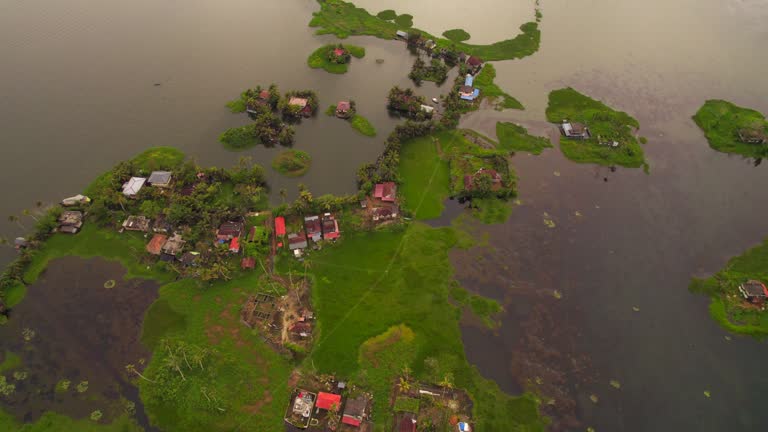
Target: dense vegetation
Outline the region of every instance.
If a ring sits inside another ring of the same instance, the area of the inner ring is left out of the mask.
[[[739,132],[744,130],[759,132],[768,138],[768,122],[760,112],[751,109],[740,107],[724,100],[707,100],[694,116],[693,118],[697,125],[703,130],[710,145],[713,149],[727,153],[734,153],[753,158],[763,158],[768,157],[768,141],[762,144],[742,142],[739,138]]]
[[[451,29],[443,32],[443,36],[447,39],[456,42],[462,42],[470,39],[470,34],[462,29]]]
[[[585,124],[589,129],[591,138],[582,140],[574,140],[563,137],[560,141],[560,147],[566,157],[576,162],[589,163],[596,163],[602,165],[618,165],[628,167],[647,167],[644,157],[644,153],[634,134],[634,130],[640,127],[638,121],[626,113],[612,109],[601,102],[590,98],[571,88],[565,88],[553,91],[549,95],[549,101],[546,111],[546,115],[549,122],[560,124],[564,120]],[[616,140],[620,145],[615,148],[609,144]]]
[[[426,113],[421,106],[426,104],[425,97],[416,95],[411,88],[400,89],[397,85],[390,90],[387,99],[387,108],[396,112],[408,118],[421,121],[431,118],[431,113]]]
[[[523,110],[524,106],[517,100],[505,92],[497,85],[494,82],[496,75],[495,67],[491,64],[485,64],[479,74],[475,77],[474,84],[475,87],[481,90],[480,96],[494,99],[498,97],[502,100],[495,105],[501,109],[516,109]]]
[[[745,334],[761,338],[768,335],[768,311],[763,307],[746,302],[738,290],[739,285],[749,280],[756,280],[768,284],[768,239],[760,245],[749,250],[742,255],[731,259],[724,269],[707,279],[693,279],[690,286],[690,291],[707,295],[711,298],[709,309],[711,316],[724,328],[734,333]]]
[[[302,90],[298,91],[290,91],[285,94],[278,107],[282,114],[284,119],[295,121],[303,117],[308,117],[314,115],[318,107],[319,101],[315,92],[311,90]],[[289,103],[293,97],[302,100],[306,100],[306,105],[304,106]]]
[[[329,73],[342,74],[347,72],[352,57],[361,58],[365,56],[365,48],[358,46],[346,44],[329,44],[321,47],[314,51],[308,58],[308,65],[312,68],[321,68]]]
[[[420,85],[422,81],[430,81],[442,84],[447,79],[449,67],[440,59],[430,59],[430,63],[428,64],[419,56],[415,61],[411,71],[408,76],[412,80],[418,85]]]
[[[396,18],[394,22],[371,14],[362,8],[358,8],[352,3],[341,0],[320,0],[320,11],[315,12],[309,26],[314,27],[319,27],[318,34],[333,34],[342,39],[354,35],[369,35],[384,39],[393,39],[397,30],[421,34],[426,38],[434,40],[440,48],[449,48],[469,54],[478,56],[487,61],[515,59],[524,57],[534,53],[539,49],[540,33],[536,22],[528,22],[519,27],[522,33],[514,38],[501,41],[488,45],[474,45],[436,37],[417,29],[410,29],[412,22],[410,16],[402,15]]]
[[[220,135],[219,140],[227,148],[233,150],[243,150],[261,144],[268,146],[273,146],[277,144],[286,146],[292,144],[294,137],[294,130],[274,114],[280,99],[279,91],[275,85],[270,85],[268,89],[264,89],[260,86],[242,92],[238,99],[228,102],[227,105],[233,113],[247,112],[249,117],[255,122],[244,126],[231,128]]]
[[[499,142],[500,148],[510,151],[523,151],[538,155],[546,148],[552,147],[550,140],[546,138],[529,135],[527,130],[523,127],[514,123],[504,122],[497,122],[496,127],[496,132]]]
[[[304,175],[309,169],[311,165],[311,158],[309,154],[303,151],[290,149],[282,152],[272,161],[272,168],[284,175],[291,177],[298,177]]]

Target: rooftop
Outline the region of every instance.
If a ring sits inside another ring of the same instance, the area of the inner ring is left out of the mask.
[[[277,236],[281,236],[286,234],[285,224],[285,220],[283,216],[279,216],[275,218],[275,232]]]
[[[341,407],[341,396],[337,394],[328,393],[319,391],[317,401],[315,405],[318,408],[328,410],[332,409],[337,410]]]
[[[477,66],[482,65],[483,62],[482,61],[479,57],[474,56],[470,56],[467,60],[467,64],[468,64],[471,66]]]
[[[154,255],[161,255],[162,248],[168,239],[167,235],[159,234],[155,234],[146,247],[147,252]]]
[[[351,105],[349,101],[341,101],[339,102],[338,102],[336,110],[342,112],[350,111]]]
[[[396,197],[396,184],[393,182],[388,182],[384,183],[380,183],[375,185],[374,194],[374,198],[389,202],[394,202]]]
[[[150,223],[150,219],[144,216],[131,215],[123,222],[122,227],[128,230],[141,231],[145,232],[149,230]]]
[[[288,105],[298,106],[302,108],[306,107],[308,103],[308,99],[304,98],[296,97],[290,97]]]
[[[148,179],[141,177],[131,177],[128,182],[127,182],[122,186],[123,194],[127,196],[132,196],[137,194],[143,186]]]
[[[153,171],[147,181],[150,185],[159,186],[168,185],[170,182],[172,177],[172,173],[167,171]]]

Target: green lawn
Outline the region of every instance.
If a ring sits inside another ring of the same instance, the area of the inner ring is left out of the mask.
[[[376,130],[374,126],[364,117],[358,114],[356,114],[349,120],[352,127],[357,131],[366,136],[373,137],[377,135]]]
[[[546,138],[529,135],[527,130],[523,127],[513,123],[505,122],[497,122],[496,127],[496,133],[499,140],[499,145],[501,149],[511,151],[523,151],[538,155],[546,148],[552,148],[550,140]]]
[[[726,153],[733,153],[754,158],[761,158],[768,157],[768,144],[756,144],[744,143],[738,140],[738,130],[744,128],[760,130],[768,136],[768,122],[762,114],[755,110],[744,108],[723,100],[707,100],[694,116],[693,118],[697,125],[703,130],[710,145],[715,150]]]
[[[400,158],[400,176],[402,181],[398,192],[403,202],[404,207],[413,212],[416,219],[433,219],[439,217],[444,208],[443,202],[447,199],[450,193],[449,182],[449,168],[446,160],[441,159],[432,135],[409,140],[401,145]],[[442,134],[443,138],[452,139],[449,134]]]
[[[709,308],[711,316],[722,326],[733,333],[745,334],[761,338],[768,336],[768,312],[746,305],[738,290],[738,286],[748,280],[754,279],[768,284],[768,239],[760,245],[747,251],[743,254],[730,260],[724,269],[707,279],[693,279],[690,286],[690,291],[707,295],[712,299]]]
[[[559,124],[566,119],[572,122],[579,122],[588,126],[592,138],[584,140],[560,139],[560,147],[566,157],[576,162],[589,163],[594,163],[608,166],[617,165],[634,168],[639,167],[649,167],[645,161],[643,149],[634,135],[634,129],[640,128],[638,121],[625,112],[617,111],[600,102],[580,93],[572,88],[566,88],[553,91],[549,94],[549,101],[546,111],[546,115],[549,122]],[[618,141],[621,145],[617,148],[600,144],[598,140],[598,136],[607,141]]]
[[[474,86],[480,90],[480,97],[501,98],[501,100],[497,105],[499,108],[524,110],[524,106],[517,100],[513,97],[506,93],[497,85],[494,82],[496,75],[495,67],[491,64],[485,64],[480,73],[475,77]]]
[[[309,67],[317,69],[318,67],[330,73],[339,74],[347,73],[349,67],[349,63],[345,63],[341,64],[330,61],[328,57],[328,53],[335,48],[338,44],[329,44],[321,47],[314,51],[309,57],[307,61]],[[358,46],[346,44],[342,46],[349,51],[351,57],[362,58],[365,56],[365,48]]]
[[[371,14],[363,8],[358,8],[352,3],[341,0],[326,0],[320,2],[320,10],[314,13],[309,25],[318,28],[317,34],[333,34],[342,39],[355,35],[369,35],[384,39],[393,39],[397,30],[409,31],[421,33],[427,39],[432,39],[441,47],[449,48],[469,54],[478,56],[486,61],[505,60],[525,57],[533,54],[539,49],[540,33],[536,22],[528,22],[519,27],[522,33],[513,38],[486,45],[474,45],[463,42],[456,42],[443,38],[436,37],[418,29],[411,29],[413,19],[408,15],[399,15],[393,22]],[[391,16],[386,14],[387,19]]]
[[[477,303],[477,312],[498,311],[498,305],[492,306],[483,301],[471,300],[469,294],[454,281],[447,250],[466,243],[453,228],[433,229],[421,223],[415,223],[404,229],[347,235],[343,244],[325,248],[314,256],[310,264],[317,283],[313,294],[321,331],[320,341],[311,354],[312,363],[322,372],[334,373],[371,388],[374,394],[376,430],[386,430],[392,422],[388,402],[393,380],[406,364],[412,369],[416,378],[433,382],[448,373],[454,374],[456,387],[467,389],[474,402],[474,414],[478,430],[507,431],[517,430],[543,431],[546,423],[538,414],[538,400],[530,394],[514,397],[502,393],[496,384],[481,377],[465,358],[459,325],[460,309],[450,302],[455,298],[459,304]],[[392,327],[397,329],[397,337],[392,337]]]

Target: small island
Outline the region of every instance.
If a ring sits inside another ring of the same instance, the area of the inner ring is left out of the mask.
[[[693,117],[694,121],[704,132],[711,147],[719,152],[738,154],[752,158],[763,158],[768,157],[768,122],[763,114],[755,110],[738,106],[730,102],[722,100],[707,100]]]
[[[768,336],[768,312],[765,307],[768,299],[768,239],[758,246],[749,250],[742,255],[731,259],[723,270],[706,279],[693,279],[689,288],[691,292],[707,295],[711,298],[709,309],[711,315],[722,327],[731,332],[739,334],[744,334],[760,338]]]
[[[553,91],[549,95],[549,101],[546,111],[547,120],[559,125],[563,137],[560,141],[560,147],[563,153],[568,159],[578,162],[612,166],[616,165],[633,168],[648,166],[644,158],[644,152],[634,133],[639,127],[639,122],[625,112],[617,111],[569,87]]]
[[[311,165],[311,158],[309,154],[303,151],[290,149],[282,152],[272,161],[272,168],[276,171],[288,177],[299,177],[304,175],[309,169]]]
[[[282,114],[284,119],[291,121],[297,121],[303,118],[310,117],[315,114],[318,106],[318,98],[314,91],[310,90],[301,90],[299,91],[290,91],[286,93],[284,97],[280,102],[278,107]]]
[[[346,44],[329,44],[321,47],[314,51],[308,58],[308,65],[312,68],[321,68],[327,72],[337,74],[347,73],[352,57],[361,58],[365,57],[365,48],[358,46]]]
[[[334,116],[341,119],[348,120],[353,129],[366,136],[371,137],[377,136],[376,129],[369,121],[369,120],[357,113],[355,100],[341,100],[335,105],[330,105],[326,111],[326,114],[330,116]]]
[[[404,117],[414,120],[421,121],[426,120],[431,118],[433,113],[433,107],[427,105],[426,99],[422,96],[416,95],[412,88],[402,89],[395,85],[390,91],[387,98],[387,108],[391,111]]]
[[[219,136],[219,141],[227,148],[235,151],[244,150],[260,144],[270,147],[276,145],[288,146],[293,143],[295,131],[276,115],[280,94],[276,86],[272,83],[267,90],[259,86],[242,92],[239,98],[227,103],[227,107],[234,113],[246,113],[254,122],[247,125],[228,129]]]
[[[517,124],[506,122],[497,122],[496,127],[496,132],[499,142],[501,148],[512,152],[519,151],[528,152],[537,155],[541,154],[544,149],[553,147],[549,139],[541,137],[533,136],[529,135],[527,129]]]
[[[408,76],[416,85],[420,85],[424,81],[431,81],[441,85],[447,78],[449,68],[442,60],[435,58],[430,59],[428,64],[427,63],[419,57],[415,61],[411,71]]]

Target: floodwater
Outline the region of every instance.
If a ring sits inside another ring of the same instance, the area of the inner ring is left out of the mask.
[[[468,287],[503,301],[507,309],[497,332],[466,326],[467,354],[483,373],[511,392],[534,385],[555,402],[545,407],[560,430],[661,431],[671,430],[734,431],[768,430],[768,415],[759,402],[768,391],[768,381],[759,373],[768,355],[766,344],[738,336],[729,341],[707,314],[706,299],[686,292],[691,275],[707,276],[766,235],[768,167],[711,150],[690,117],[707,98],[722,98],[768,113],[768,57],[762,55],[768,36],[766,0],[728,0],[617,2],[608,0],[542,2],[542,50],[526,59],[496,63],[499,85],[526,105],[527,111],[483,111],[471,114],[462,123],[492,136],[497,120],[520,120],[539,133],[553,132],[542,120],[549,90],[569,85],[639,118],[651,172],[573,164],[552,148],[540,156],[515,155],[522,202],[505,225],[477,227],[490,234],[490,247],[452,254],[460,280]],[[246,117],[229,114],[223,104],[246,87],[275,82],[284,90],[309,87],[319,93],[321,109],[349,96],[380,131],[376,139],[359,136],[345,123],[321,114],[297,127],[296,147],[313,154],[313,167],[303,179],[284,179],[270,172],[273,192],[304,182],[317,194],[353,192],[357,165],[375,159],[395,121],[384,110],[384,98],[391,85],[409,86],[406,76],[412,60],[402,44],[365,37],[349,39],[369,50],[344,76],[306,68],[306,57],[316,47],[336,39],[317,35],[306,25],[318,5],[310,0],[217,2],[196,0],[183,3],[139,1],[111,3],[76,0],[68,2],[5,2],[0,5],[0,134],[1,213],[5,216],[79,192],[98,173],[152,145],[175,145],[205,165],[230,166],[243,154],[267,166],[279,149],[257,148],[237,153],[225,151],[216,138],[225,128],[247,123]],[[389,8],[415,15],[415,25],[436,34],[453,27],[465,28],[477,43],[511,36],[533,11],[534,2],[482,1],[482,14],[465,14],[462,0],[403,1],[362,2],[374,12]],[[24,230],[2,217],[0,233],[11,238]],[[428,83],[420,91],[429,98],[440,92]],[[544,212],[556,223],[554,229],[543,225]],[[4,249],[0,261],[12,259],[13,252]],[[609,380],[619,380],[621,389],[610,387]]]
[[[159,287],[154,282],[134,279],[124,280],[125,271],[119,264],[99,259],[84,259],[69,257],[52,261],[40,279],[29,287],[25,300],[13,310],[8,324],[0,327],[0,351],[13,353],[21,357],[21,366],[13,371],[24,371],[28,375],[22,380],[11,379],[11,372],[6,374],[9,381],[17,386],[12,396],[3,398],[2,408],[24,422],[33,422],[47,411],[54,411],[78,418],[88,417],[95,409],[103,412],[105,421],[110,421],[125,412],[126,406],[122,399],[135,403],[135,419],[148,430],[149,425],[135,386],[131,383],[125,369],[126,364],[133,364],[141,371],[143,362],[148,362],[150,353],[139,341],[144,312],[157,297]],[[65,379],[71,383],[65,391],[55,391],[57,384]],[[104,283],[112,279],[116,284],[108,290]],[[85,380],[87,385],[78,389],[78,385]]]

